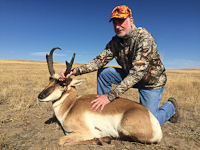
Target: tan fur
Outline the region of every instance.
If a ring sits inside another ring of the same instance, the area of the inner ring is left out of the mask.
[[[104,110],[101,113],[98,109],[97,111],[91,110],[90,102],[96,98],[96,94],[89,95],[85,95],[78,98],[76,96],[76,91],[74,86],[80,84],[85,80],[72,80],[67,87],[58,88],[55,82],[50,83],[50,87],[54,83],[55,89],[55,94],[53,91],[44,101],[53,97],[52,102],[56,117],[57,117],[66,133],[66,136],[59,138],[59,145],[62,146],[78,144],[99,144],[96,140],[91,139],[98,138],[102,138],[106,137],[119,138],[123,140],[138,141],[138,142],[147,143],[160,142],[162,137],[162,133],[161,128],[156,118],[149,112],[147,108],[140,104],[123,98],[117,98],[112,102],[105,106]],[[68,89],[67,91],[63,92],[62,88]],[[59,89],[64,93],[60,94]],[[44,100],[40,99],[38,100],[42,102]],[[45,89],[48,90],[48,88]]]

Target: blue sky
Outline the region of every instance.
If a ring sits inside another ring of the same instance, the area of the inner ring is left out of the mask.
[[[56,50],[54,56],[54,62],[65,62],[66,59],[70,61],[74,51],[76,54],[75,63],[85,63],[90,61],[101,52],[103,51],[106,45],[112,38],[115,34],[113,29],[113,25],[109,21],[113,7],[123,4],[128,5],[132,10],[135,25],[146,28],[155,37],[159,52],[162,55],[164,64],[167,69],[190,68],[200,68],[200,8],[200,0],[122,0],[72,0],[74,1],[66,0],[0,0],[0,59],[36,60],[46,61],[45,56],[52,48],[57,46],[61,48],[63,51]],[[116,61],[112,61],[110,65],[116,65]]]

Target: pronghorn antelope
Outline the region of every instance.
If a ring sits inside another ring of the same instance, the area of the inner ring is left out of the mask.
[[[103,112],[91,110],[90,102],[96,98],[96,94],[89,95],[85,95],[78,98],[77,97],[75,86],[80,84],[85,80],[77,80],[69,78],[64,81],[59,81],[59,74],[56,74],[53,68],[53,60],[52,56],[55,49],[61,49],[56,47],[51,50],[50,54],[46,56],[49,71],[50,75],[49,84],[38,96],[38,100],[41,102],[47,102],[51,101],[53,106],[54,112],[57,118],[62,126],[64,131],[66,135],[60,138],[58,143],[60,147],[61,146],[81,144],[101,144],[101,141],[108,142],[112,139],[117,138],[123,140],[136,141],[144,143],[159,143],[162,137],[162,133],[160,125],[158,121],[147,108],[140,104],[127,99],[121,98],[117,98],[112,102],[105,106]],[[70,63],[66,62],[67,69],[65,75],[67,75],[71,70],[71,69],[75,55],[75,53]]]

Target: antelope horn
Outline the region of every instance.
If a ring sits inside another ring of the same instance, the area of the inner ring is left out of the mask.
[[[74,53],[70,63],[69,64],[66,60],[66,71],[64,75],[66,76],[66,75],[70,73],[73,63],[75,57],[75,53]]]
[[[51,50],[49,55],[47,54],[46,53],[46,58],[49,71],[49,72],[52,77],[55,73],[55,71],[53,67],[53,58],[52,58],[54,50],[58,49],[62,50],[58,47],[55,47]]]

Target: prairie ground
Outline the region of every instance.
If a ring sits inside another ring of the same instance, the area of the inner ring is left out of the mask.
[[[16,149],[25,150],[29,149],[46,150],[58,149],[61,150],[75,149],[88,150],[95,149],[93,150],[138,149],[169,149],[173,150],[184,149],[200,149],[200,89],[200,69],[189,69],[167,70],[168,79],[161,103],[165,103],[169,97],[174,97],[177,101],[179,105],[181,116],[178,123],[174,124],[167,122],[162,126],[163,138],[159,144],[143,144],[135,142],[122,141],[118,140],[112,140],[110,144],[103,143],[103,146],[85,145],[81,145],[62,147],[57,146],[58,139],[64,134],[53,114],[51,103],[40,103],[36,100],[38,95],[48,84],[49,73],[47,67],[46,62],[32,61],[8,60],[0,59],[0,137],[0,150]],[[78,95],[91,94],[96,94],[96,72],[85,75],[77,76],[72,78],[83,78],[87,80],[81,85],[77,87]],[[122,97],[130,99],[139,102],[139,97],[137,89],[129,89]],[[65,63],[54,63],[55,71],[59,73],[65,67]],[[82,64],[74,64],[73,68],[80,65]]]

